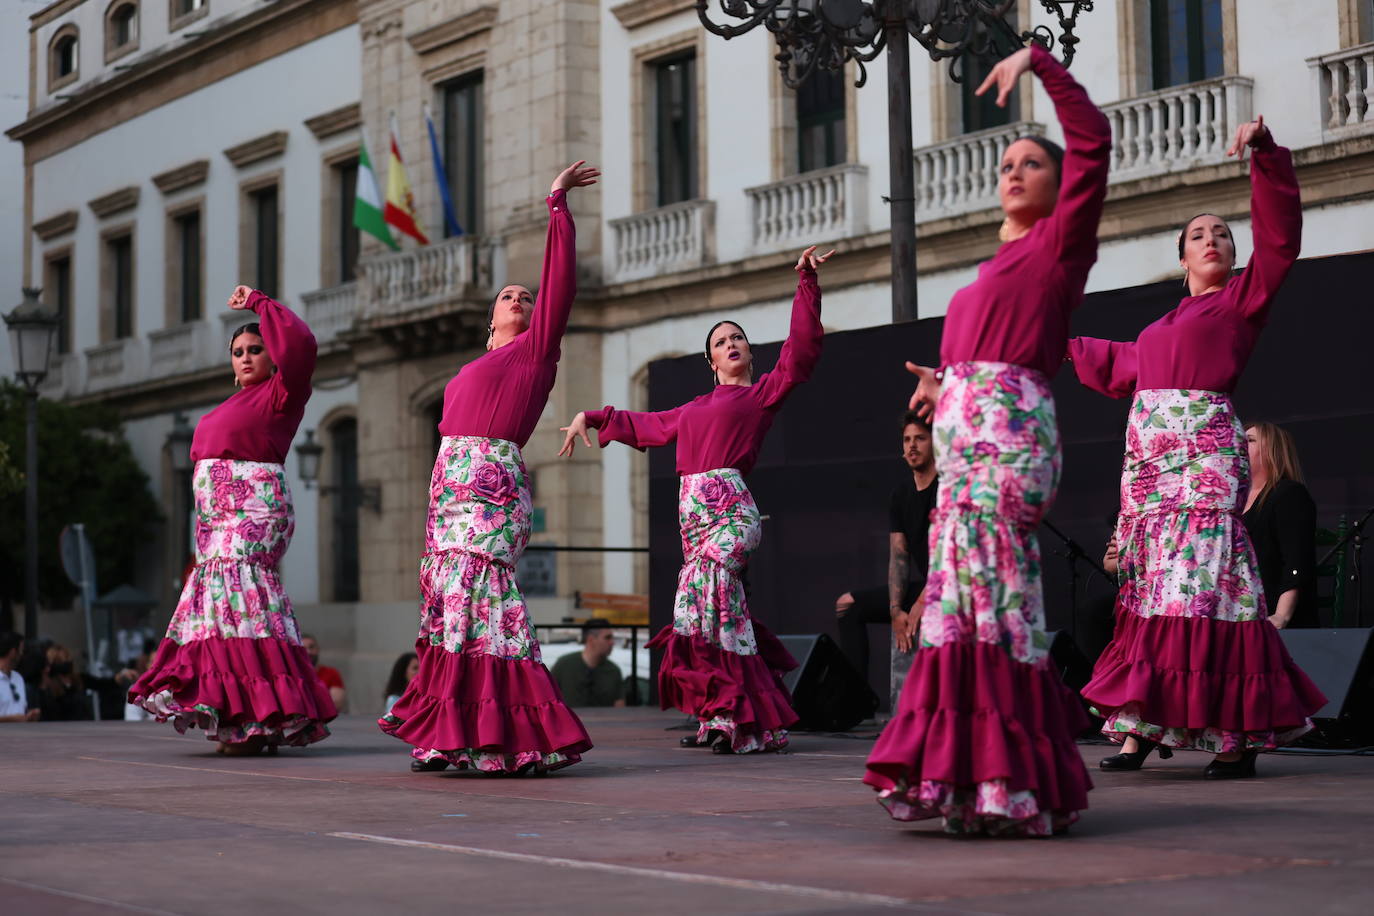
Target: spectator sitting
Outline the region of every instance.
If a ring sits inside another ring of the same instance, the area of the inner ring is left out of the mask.
[[[114,676],[115,683],[126,691],[146,671],[157,648],[159,640],[153,639],[144,639],[141,653]],[[154,714],[138,704],[125,703],[124,721],[149,721],[155,718]]]
[[[386,685],[383,715],[389,714],[393,706],[400,698],[409,684],[418,673],[419,667],[417,654],[413,652],[407,652],[399,656],[393,666]]]
[[[30,722],[39,720],[41,713],[37,708],[29,709],[26,683],[16,669],[23,652],[23,638],[15,632],[0,632],[0,685],[0,722]]]
[[[302,644],[321,682],[328,688],[330,696],[339,712],[344,712],[346,697],[346,691],[343,679],[339,671],[333,667],[320,665],[319,660],[320,651],[318,642],[313,635],[302,634]]]
[[[609,621],[601,618],[590,618],[583,626],[583,649],[579,652],[566,654],[555,662],[552,671],[567,704],[572,707],[603,706],[624,706],[624,680],[620,668],[608,659],[615,645],[615,636]]]
[[[66,646],[54,643],[48,646],[44,655],[37,699],[44,721],[77,721],[93,719],[92,709],[81,675],[75,671],[72,654]]]

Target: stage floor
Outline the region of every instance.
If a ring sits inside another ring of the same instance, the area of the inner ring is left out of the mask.
[[[184,736],[152,723],[57,723],[0,725],[0,912],[8,914],[170,913],[174,914],[535,913],[864,913],[903,908],[926,913],[1034,914],[1229,913],[1366,914],[1374,910],[1374,760],[1369,757],[1266,755],[1257,780],[1214,783],[1199,778],[1205,755],[1184,753],[1134,774],[1100,774],[1095,765],[1111,748],[1082,746],[1097,786],[1082,820],[1064,837],[1034,840],[970,840],[944,836],[935,821],[904,825],[889,819],[860,780],[871,739],[797,734],[789,754],[729,758],[677,747],[681,717],[652,710],[586,710],[595,747],[579,765],[541,779],[495,779],[465,774],[409,774],[406,748],[363,717],[345,717],[321,745],[253,759],[219,757],[199,732]]]

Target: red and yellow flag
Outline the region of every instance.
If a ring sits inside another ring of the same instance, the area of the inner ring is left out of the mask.
[[[396,120],[393,113],[390,124],[390,147],[384,211],[384,220],[400,232],[412,237],[422,244],[430,244],[419,224],[413,193],[406,173],[397,138]]]

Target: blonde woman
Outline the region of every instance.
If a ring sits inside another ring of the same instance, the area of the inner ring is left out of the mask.
[[[1245,430],[1251,469],[1251,485],[1243,516],[1243,520],[1255,550],[1259,573],[1269,612],[1269,621],[1277,628],[1318,626],[1315,597],[1315,544],[1316,508],[1314,500],[1305,486],[1294,440],[1286,430],[1272,423],[1263,421],[1248,425]]]

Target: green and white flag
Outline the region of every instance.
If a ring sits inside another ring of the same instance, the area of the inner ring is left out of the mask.
[[[384,218],[383,201],[366,146],[365,141],[360,141],[360,152],[355,195],[354,223],[357,228],[375,237],[395,251],[400,247],[391,234]]]

